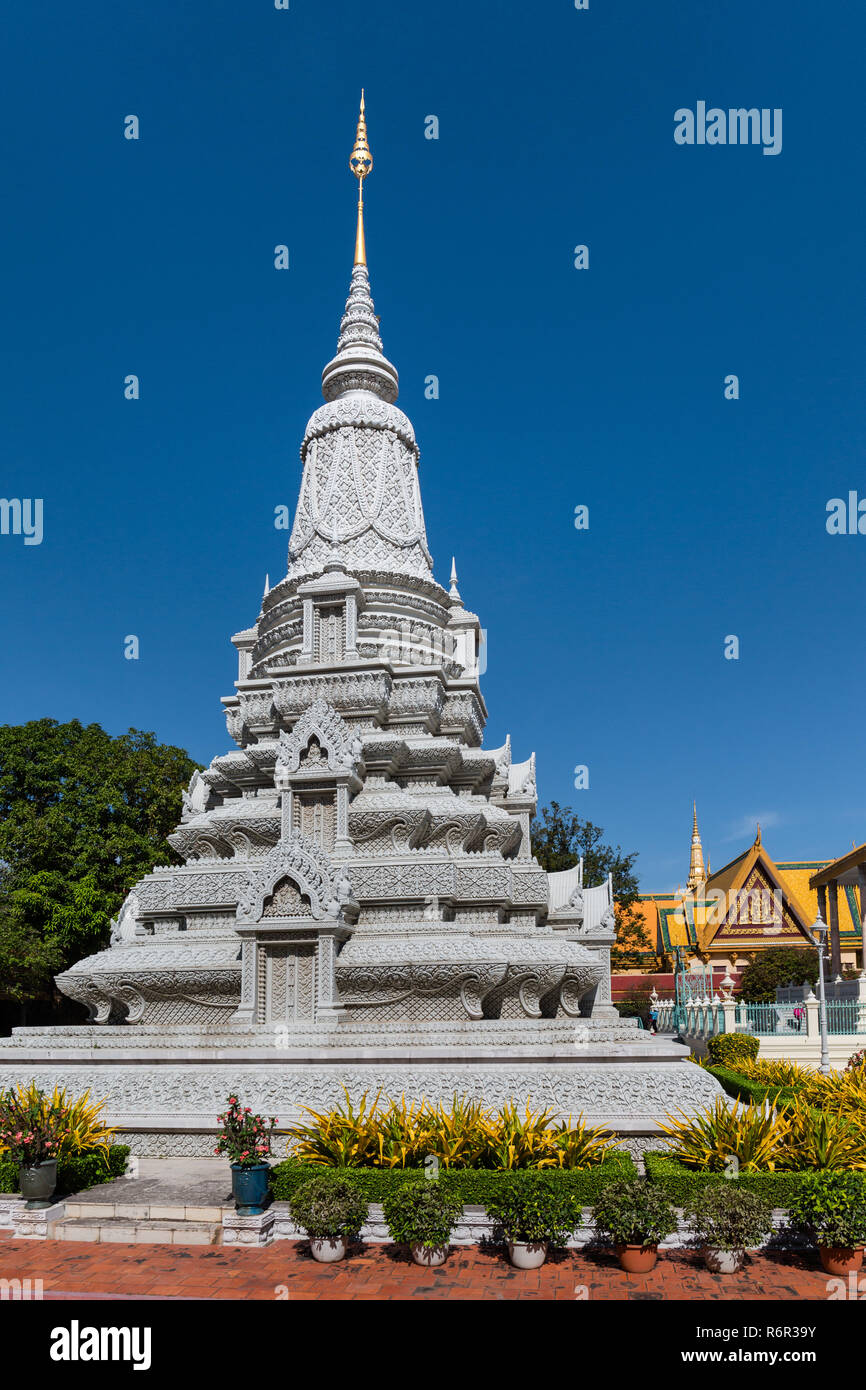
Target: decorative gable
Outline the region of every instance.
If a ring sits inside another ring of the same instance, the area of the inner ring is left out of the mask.
[[[707,932],[707,945],[717,946],[725,942],[742,945],[748,942],[767,941],[771,944],[799,943],[805,936],[804,927],[779,883],[759,860],[749,870],[740,886],[732,887],[716,905],[710,920],[719,922],[716,930]]]
[[[275,772],[289,777],[301,771],[326,770],[333,773],[355,773],[361,761],[362,747],[360,739],[354,737],[342,717],[328,701],[319,697],[299,717],[290,733],[281,732]]]
[[[354,905],[351,886],[344,870],[335,868],[325,851],[304,836],[296,834],[289,839],[281,841],[254,870],[248,871],[245,884],[240,893],[236,916],[238,923],[256,923],[266,916],[274,916],[274,899],[281,900],[293,909],[288,915],[295,915],[300,900],[305,899],[307,903],[306,913],[315,920],[342,915],[344,908]],[[270,911],[266,912],[265,905],[270,898]]]

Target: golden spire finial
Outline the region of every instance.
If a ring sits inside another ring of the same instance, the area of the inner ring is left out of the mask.
[[[354,265],[366,265],[366,260],[363,215],[363,180],[372,171],[373,161],[368,145],[365,112],[364,90],[362,88],[359,117],[357,127],[355,144],[349,162],[351,171],[358,180],[359,186],[358,216]]]

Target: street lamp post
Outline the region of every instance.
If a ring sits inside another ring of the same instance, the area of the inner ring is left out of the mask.
[[[828,927],[823,921],[820,910],[809,934],[811,940],[818,950],[819,1017],[821,1044],[821,1058],[819,1070],[823,1075],[829,1073],[830,1069],[825,984],[824,962],[826,954]]]

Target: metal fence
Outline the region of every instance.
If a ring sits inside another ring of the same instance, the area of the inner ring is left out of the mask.
[[[813,1012],[813,1037],[819,1036],[819,1017],[816,1003],[803,1000],[753,1003],[740,1000],[733,1002],[733,1015],[727,1026],[738,1032],[749,1033],[757,1036],[805,1040],[809,1035],[809,1009]],[[690,1000],[687,1004],[669,997],[657,1001],[657,1030],[661,1033],[671,1033],[685,1037],[709,1037],[727,1030],[723,1004],[717,999]],[[866,1046],[866,1001],[830,999],[826,1001],[828,1035],[835,1037],[863,1038]]]
[[[789,1004],[775,1002],[765,1003],[739,1002],[736,1007],[735,1030],[761,1036],[792,1036],[805,1035],[807,1030],[807,1017],[805,1005],[793,1003]]]
[[[827,1028],[830,1035],[862,1034],[866,1032],[866,1005],[856,1000],[828,1000],[826,1004],[827,1016]]]

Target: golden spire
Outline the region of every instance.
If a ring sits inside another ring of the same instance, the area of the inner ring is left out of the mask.
[[[687,889],[694,890],[706,883],[707,874],[704,865],[702,846],[698,826],[696,807],[696,803],[693,803],[693,826],[691,846],[689,877],[687,883]]]
[[[357,127],[355,145],[349,161],[351,171],[359,181],[358,216],[354,265],[366,265],[366,260],[363,215],[363,180],[372,171],[373,161],[368,145],[365,112],[364,92],[362,88],[359,117]]]

